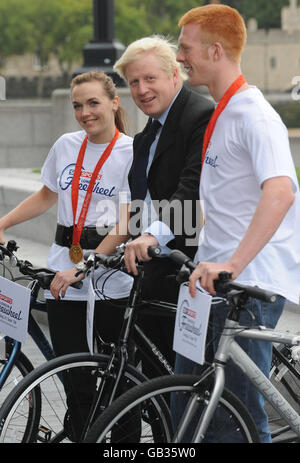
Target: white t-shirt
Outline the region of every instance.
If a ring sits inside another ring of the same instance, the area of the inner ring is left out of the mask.
[[[101,227],[117,224],[119,219],[119,204],[130,203],[130,192],[128,182],[128,173],[131,166],[133,157],[132,138],[123,134],[116,143],[109,157],[104,164],[96,180],[84,226],[92,226]],[[62,135],[56,142],[50,150],[42,169],[41,180],[51,191],[58,193],[58,223],[68,227],[73,225],[73,217],[71,195],[71,185],[77,158],[82,143],[86,134],[83,130]],[[102,267],[95,272],[95,281],[97,281],[97,297],[101,298],[101,291],[103,291],[106,297],[117,298],[128,297],[132,284],[132,277],[121,272],[108,271]],[[77,222],[91,176],[98,161],[108,144],[94,144],[88,141],[82,167],[79,185],[79,192],[76,219]],[[66,270],[75,267],[69,257],[69,249],[53,243],[48,258],[48,267],[56,271]],[[72,300],[87,300],[88,279],[84,279],[80,290],[69,287],[66,292],[65,299]],[[44,296],[53,298],[48,290]]]
[[[260,199],[262,183],[267,179],[279,176],[290,176],[295,196],[295,200],[277,231],[267,244],[238,277],[236,281],[246,284],[259,286],[283,296],[294,303],[299,303],[300,289],[300,199],[297,177],[290,150],[287,130],[278,115],[256,87],[247,90],[234,95],[218,119],[207,150],[200,181],[200,200],[204,210],[205,224],[200,235],[198,250],[195,257],[195,261],[225,262],[232,256],[246,232]]]

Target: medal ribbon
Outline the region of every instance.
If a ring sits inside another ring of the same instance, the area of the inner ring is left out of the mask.
[[[90,202],[93,190],[94,185],[99,172],[103,165],[110,155],[113,148],[118,138],[119,134],[119,131],[116,127],[114,137],[110,143],[101,156],[96,166],[92,175],[82,207],[78,220],[77,224],[75,224],[78,201],[79,191],[79,183],[81,174],[82,166],[87,144],[88,135],[87,134],[81,146],[78,156],[73,177],[71,189],[72,200],[73,218],[73,233],[72,244],[79,244],[82,231],[84,225]]]
[[[241,74],[230,86],[222,97],[214,111],[208,124],[204,135],[202,153],[202,167],[204,162],[207,149],[216,124],[217,120],[219,116],[225,108],[230,99],[237,91],[242,85],[246,83],[244,76]]]

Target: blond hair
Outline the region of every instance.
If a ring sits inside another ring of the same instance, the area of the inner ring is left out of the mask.
[[[194,8],[185,13],[179,21],[178,26],[182,27],[187,24],[200,24],[202,37],[207,43],[220,42],[222,45],[228,57],[234,61],[240,61],[243,49],[246,42],[247,34],[245,23],[242,17],[237,10],[228,6],[219,4],[212,4]]]
[[[119,60],[114,64],[114,70],[125,80],[127,80],[126,73],[126,69],[129,64],[139,59],[143,54],[152,53],[160,60],[162,69],[168,76],[172,76],[175,70],[178,70],[178,74],[181,81],[185,80],[186,76],[182,70],[181,65],[176,61],[177,49],[177,45],[171,42],[171,40],[160,35],[152,35],[152,36],[139,39],[129,45]]]

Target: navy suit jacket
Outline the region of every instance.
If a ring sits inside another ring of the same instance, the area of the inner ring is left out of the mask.
[[[214,109],[214,105],[211,101],[188,88],[183,86],[171,108],[161,132],[148,176],[148,187],[152,200],[167,200],[165,206],[158,211],[160,220],[165,222],[175,235],[175,239],[168,243],[168,247],[180,249],[192,258],[195,254],[198,245],[191,246],[187,244],[187,239],[193,238],[190,234],[191,230],[196,227],[198,235],[200,226],[199,221],[199,188],[202,148],[204,133],[208,122]],[[129,185],[132,186],[136,158],[135,154],[143,134],[151,120],[149,120],[144,130],[134,137],[133,148],[134,152],[132,165],[129,174]]]

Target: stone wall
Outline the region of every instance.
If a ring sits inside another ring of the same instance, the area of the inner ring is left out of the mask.
[[[24,101],[0,101],[0,167],[17,167],[21,168],[28,167],[37,168],[42,165],[52,143],[52,105],[51,101],[42,101],[38,102]]]
[[[12,100],[0,101],[0,167],[5,168],[41,168],[51,146],[58,137],[64,133],[80,129],[74,118],[68,90],[58,89],[53,92],[51,99],[38,101],[18,100]],[[147,118],[136,106],[133,102],[128,88],[123,88],[118,90],[121,105],[126,109],[130,119],[130,134],[133,135],[144,128]],[[290,138],[292,151],[296,165],[300,167],[300,130],[290,131]]]
[[[24,168],[28,167],[39,168],[42,166],[45,159],[51,146],[58,137],[64,133],[78,130],[80,128],[74,118],[73,111],[68,89],[57,89],[52,94],[51,99],[35,100],[12,100],[0,101],[0,167],[10,168],[15,167]],[[145,126],[147,118],[136,106],[132,101],[129,90],[125,88],[117,90],[120,97],[120,104],[124,107],[128,114],[129,118],[129,133],[133,135]]]
[[[299,52],[300,46],[300,31],[295,31],[292,33],[278,29],[272,29],[268,31],[258,30],[253,32],[248,31],[247,45],[244,51],[242,59],[242,70],[248,82],[257,86],[265,92],[288,92],[293,88],[292,79],[296,76],[300,76],[300,56]]]

